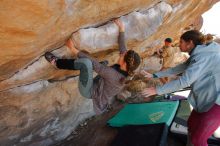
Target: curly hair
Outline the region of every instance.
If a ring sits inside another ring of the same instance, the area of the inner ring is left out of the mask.
[[[129,76],[132,76],[133,75],[135,70],[137,69],[141,62],[141,56],[140,58],[139,54],[132,50],[130,50],[125,54],[124,61],[125,61],[127,65],[127,69]]]

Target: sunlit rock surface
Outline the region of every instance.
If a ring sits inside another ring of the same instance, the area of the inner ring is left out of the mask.
[[[100,60],[107,59],[112,64],[117,61],[118,54],[117,49],[118,28],[112,23],[112,19],[118,17],[124,22],[126,30],[125,34],[128,48],[133,49],[139,52],[143,59],[142,68],[154,71],[160,70],[161,66],[160,59],[154,55],[156,48],[161,47],[165,38],[170,37],[177,41],[181,33],[192,28],[200,28],[202,24],[201,14],[210,9],[217,0],[166,0],[162,1],[144,0],[129,1],[121,0],[114,1],[102,0],[31,0],[1,0],[0,5],[0,80],[0,145],[33,145],[49,145],[64,138],[72,132],[79,122],[93,115],[92,101],[84,98],[80,96],[77,85],[78,77],[78,71],[71,71],[59,70],[50,65],[43,57],[44,52],[51,51],[59,57],[72,58],[71,53],[64,45],[66,39],[70,37],[74,40],[80,50],[85,50],[89,52]],[[176,60],[181,60],[181,57]]]

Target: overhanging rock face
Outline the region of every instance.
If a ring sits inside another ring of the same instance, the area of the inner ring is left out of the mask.
[[[123,23],[124,23],[126,31],[125,34],[125,39],[129,41],[129,40],[134,41],[142,41],[146,40],[149,36],[156,32],[159,27],[168,16],[172,13],[172,6],[164,2],[160,2],[153,7],[145,10],[143,9],[139,11],[132,12],[120,18]],[[110,22],[109,23],[99,27],[95,28],[81,29],[75,34],[73,34],[73,38],[78,45],[79,48],[82,49],[92,52],[103,51],[103,48],[107,50],[108,49],[113,47],[113,46],[117,45],[118,39],[118,29],[117,27],[114,23]]]
[[[64,138],[72,132],[79,122],[93,115],[92,101],[81,97],[77,89],[78,72],[72,71],[58,70],[47,63],[42,55],[47,51],[53,51],[57,56],[71,58],[71,52],[63,45],[66,39],[71,36],[80,50],[85,50],[89,52],[100,60],[105,59],[109,60],[111,64],[116,62],[118,56],[117,47],[118,28],[111,21],[113,18],[120,17],[121,21],[125,24],[126,32],[125,34],[128,48],[138,51],[144,59],[144,64],[151,70],[157,70],[161,67],[159,63],[159,59],[152,56],[156,48],[160,47],[165,37],[171,37],[177,40],[180,34],[186,29],[192,27],[201,28],[201,14],[210,9],[217,0],[166,0],[162,1],[144,0],[127,1],[123,0],[112,1],[106,0],[35,0],[31,1],[27,0],[18,1],[10,0],[3,0],[0,3],[0,40],[1,47],[0,52],[0,137],[0,143],[5,146],[10,145],[49,145]]]

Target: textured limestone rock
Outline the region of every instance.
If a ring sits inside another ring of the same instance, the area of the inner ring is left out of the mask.
[[[70,134],[71,132],[79,122],[94,114],[91,101],[80,96],[77,87],[77,71],[70,71],[58,70],[47,63],[43,57],[44,52],[54,50],[53,53],[60,57],[72,57],[68,49],[63,45],[66,39],[73,33],[72,37],[80,50],[87,50],[94,56],[101,60],[105,59],[109,60],[111,64],[117,61],[118,53],[117,39],[118,33],[117,27],[109,20],[118,17],[125,23],[127,46],[139,52],[144,59],[143,64],[150,70],[159,70],[161,66],[157,57],[152,56],[156,48],[160,46],[165,37],[172,37],[175,41],[184,30],[201,27],[200,15],[208,9],[217,1],[213,0],[208,1],[204,0],[166,0],[162,1],[144,0],[127,1],[123,0],[115,0],[111,1],[105,0],[44,0],[1,0],[0,5],[0,79],[0,143],[5,146],[10,145],[48,145],[56,142]]]
[[[66,137],[76,127],[78,123],[85,119],[87,117],[94,115],[92,107],[92,102],[90,99],[86,99],[80,96],[77,86],[78,78],[73,79],[69,79],[64,81],[51,83],[47,81],[40,81],[33,84],[15,88],[12,90],[5,91],[0,93],[0,104],[1,102],[0,111],[0,129],[1,145],[7,146],[8,145],[13,145],[15,144],[19,146],[28,145],[48,145],[54,142],[54,141],[58,141]]]
[[[153,56],[148,57],[144,59],[143,58],[143,63],[141,68],[147,70],[151,72],[155,71],[159,71],[162,67],[162,59],[155,55]]]

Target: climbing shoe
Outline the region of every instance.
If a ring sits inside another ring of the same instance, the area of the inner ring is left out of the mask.
[[[51,53],[50,52],[46,52],[44,55],[45,59],[50,63],[53,64],[53,60],[55,64],[58,58]]]

